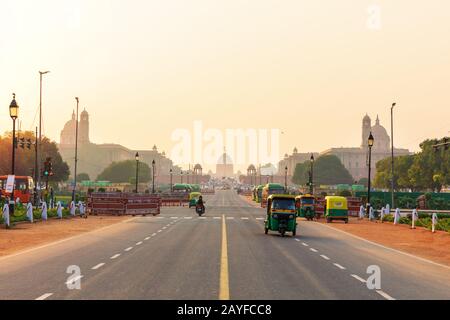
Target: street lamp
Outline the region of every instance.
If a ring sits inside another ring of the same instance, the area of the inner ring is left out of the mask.
[[[135,155],[136,165],[136,172],[135,189],[135,193],[138,193],[138,184],[139,168],[139,154],[137,151]]]
[[[392,103],[391,110],[391,202],[392,208],[395,208],[394,199],[394,190],[395,186],[394,177],[394,141],[393,122],[393,110],[396,105],[396,103]]]
[[[173,171],[174,170],[170,169],[170,189],[172,193],[173,191],[173,180],[172,182]]]
[[[155,160],[153,160],[152,163],[152,192],[154,195],[155,191]]]
[[[42,157],[41,154],[41,150],[42,144],[41,146],[42,136],[42,81],[43,75],[44,75],[50,72],[51,71],[39,71],[40,81],[40,91],[39,112],[39,142],[37,148],[37,164],[38,164],[36,172],[37,180],[37,184],[40,188],[36,188],[39,193],[38,199],[41,199],[41,193],[40,195],[41,186],[41,182],[40,165]],[[37,202],[36,205],[38,204]]]
[[[288,168],[289,167],[285,166],[285,192],[287,192],[287,176]]]
[[[76,103],[76,121],[75,140],[75,155],[74,174],[74,181],[72,195],[72,201],[75,202],[76,185],[77,181],[77,164],[78,160],[77,156],[78,140],[78,120],[79,102],[79,98],[77,97],[75,97]]]
[[[370,201],[371,181],[371,151],[374,144],[374,138],[372,134],[372,132],[370,132],[370,134],[368,138],[368,153],[369,151],[368,158],[368,181],[367,200],[367,212],[369,212],[371,204],[370,205]]]
[[[313,166],[315,159],[314,160],[314,156],[315,155],[311,154],[310,161],[310,194],[312,195],[314,194],[313,181]]]
[[[182,185],[183,183],[183,172],[184,171],[180,170],[181,182]]]
[[[19,111],[19,107],[15,99],[15,93],[13,93],[13,99],[10,104],[9,108],[10,116],[13,121],[13,125],[12,144],[12,175],[15,175],[15,154],[16,144],[15,123],[18,116]],[[11,196],[10,207],[11,214],[14,214],[15,196],[14,197],[15,185],[15,177],[14,179]]]

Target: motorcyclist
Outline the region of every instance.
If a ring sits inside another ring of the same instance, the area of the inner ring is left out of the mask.
[[[197,201],[196,206],[200,208],[204,211],[205,207],[204,209],[204,203],[202,197],[203,196],[199,196],[198,200]]]

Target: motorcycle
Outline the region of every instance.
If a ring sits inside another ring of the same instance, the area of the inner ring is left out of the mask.
[[[196,205],[196,209],[195,209],[197,214],[200,216],[204,214],[205,213],[205,209],[204,205]]]

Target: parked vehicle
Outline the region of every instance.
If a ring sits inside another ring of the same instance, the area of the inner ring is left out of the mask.
[[[19,198],[21,203],[27,203],[32,200],[34,192],[34,181],[32,177],[28,176],[15,176],[14,200]],[[6,192],[6,186],[8,175],[0,176],[0,190],[2,198],[10,197],[12,195]]]
[[[291,232],[294,237],[296,234],[297,223],[296,219],[295,196],[291,195],[275,194],[268,197],[267,206],[267,214],[265,222],[265,234],[268,234],[269,230],[278,232],[284,237],[286,232]]]
[[[325,198],[324,215],[328,224],[334,220],[342,220],[346,223],[348,223],[348,206],[346,197],[334,196],[327,196]]]

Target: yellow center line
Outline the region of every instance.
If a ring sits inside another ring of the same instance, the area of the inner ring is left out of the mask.
[[[225,217],[226,216],[222,215],[222,235],[221,256],[220,279],[219,300],[230,300],[229,293],[229,286],[228,263],[227,242],[226,221]]]

